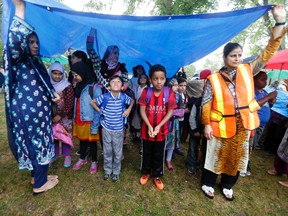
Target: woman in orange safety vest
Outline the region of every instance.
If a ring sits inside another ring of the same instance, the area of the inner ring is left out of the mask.
[[[214,188],[218,174],[222,174],[220,184],[221,192],[225,199],[231,201],[234,199],[232,187],[236,184],[240,171],[246,172],[249,155],[249,136],[251,131],[259,126],[259,118],[257,112],[262,104],[258,104],[254,97],[254,88],[253,75],[260,71],[277,50],[285,33],[285,29],[286,13],[284,5],[272,6],[272,14],[276,22],[275,26],[272,30],[272,35],[266,48],[256,60],[247,64],[242,64],[242,58],[243,48],[237,43],[228,43],[224,48],[223,54],[224,66],[218,71],[208,77],[202,101],[202,122],[204,126],[204,135],[207,139],[207,146],[204,169],[202,173],[202,190],[207,197],[214,198]]]

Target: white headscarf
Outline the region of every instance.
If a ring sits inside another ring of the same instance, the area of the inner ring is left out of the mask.
[[[68,82],[66,78],[64,73],[64,69],[62,65],[59,63],[54,63],[52,64],[51,64],[49,68],[49,72],[51,84],[52,84],[54,88],[57,93],[61,93],[64,89],[70,85],[71,85],[70,82]],[[63,75],[61,80],[59,82],[55,82],[52,78],[52,74],[50,73],[55,70],[62,72]]]

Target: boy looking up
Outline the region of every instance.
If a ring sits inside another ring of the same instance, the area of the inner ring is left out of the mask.
[[[127,118],[134,104],[134,100],[121,91],[123,87],[123,81],[121,77],[116,75],[109,78],[109,88],[110,92],[100,95],[96,100],[92,100],[91,104],[96,110],[100,112],[101,118],[102,131],[103,151],[104,164],[103,165],[105,174],[102,179],[107,180],[113,172],[112,181],[114,182],[118,181],[120,173],[121,167],[121,162],[123,146],[124,130],[125,119]],[[126,109],[126,105],[130,106]]]

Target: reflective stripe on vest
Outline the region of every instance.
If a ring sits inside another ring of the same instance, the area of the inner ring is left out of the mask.
[[[239,109],[241,116],[244,128],[251,130],[252,130],[258,127],[260,123],[259,117],[257,112],[254,112],[259,109],[260,109],[260,107],[256,100],[254,99],[255,95],[254,88],[254,82],[250,66],[243,64],[242,64],[238,66],[237,72],[237,76],[236,80],[239,80],[236,82],[240,82],[245,84],[247,88],[236,88],[236,92],[238,103]],[[240,108],[245,106],[248,108],[242,109]]]
[[[221,83],[219,79],[219,76],[218,76],[213,79],[214,83],[214,89],[215,89],[219,90],[214,92],[214,98],[216,102],[217,100],[217,108],[214,110],[213,108],[210,115],[212,120],[218,122],[219,126],[218,125],[220,136],[221,137],[227,137],[226,128],[226,124],[224,119],[223,118],[223,114],[225,113],[224,106],[224,101],[223,92],[219,89],[221,89]],[[223,86],[223,83],[222,84]]]

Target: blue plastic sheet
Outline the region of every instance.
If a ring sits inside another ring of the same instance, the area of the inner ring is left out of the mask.
[[[198,60],[212,52],[230,40],[269,10],[271,5],[262,6],[229,12],[205,14],[176,16],[151,16],[147,17],[141,16],[107,15],[103,14],[79,12],[73,10],[64,5],[53,0],[38,1],[34,0],[26,0],[26,15],[25,20],[34,27],[40,39],[41,47],[41,54],[48,57],[62,55],[69,47],[86,51],[86,38],[89,33],[91,27],[97,29],[97,41],[98,47],[95,46],[96,51],[99,51],[99,55],[102,57],[108,45],[117,45],[120,49],[120,62],[126,63],[128,71],[132,72],[132,67],[138,64],[142,64],[147,68],[145,61],[155,64],[163,64],[167,69],[168,78],[174,75],[178,68],[192,63]],[[7,38],[8,27],[14,12],[14,7],[11,0],[3,0],[2,37],[4,43]],[[218,60],[222,60],[221,55]]]
[[[277,90],[277,94],[276,101],[271,109],[272,110],[288,118],[288,109],[286,105],[287,105],[288,101],[288,92],[281,90]],[[274,88],[269,87],[265,87],[265,90],[269,93],[275,90]]]

